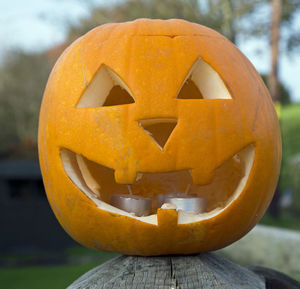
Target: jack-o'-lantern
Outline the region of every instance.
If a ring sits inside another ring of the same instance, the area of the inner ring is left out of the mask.
[[[104,25],[94,29],[73,43],[57,61],[47,84],[41,109],[39,131],[39,153],[44,182],[50,204],[61,225],[78,242],[92,248],[138,255],[185,254],[218,249],[235,241],[245,234],[259,221],[271,200],[278,177],[281,157],[281,144],[279,126],[270,96],[259,75],[247,59],[232,43],[216,32],[206,27],[181,20],[149,20],[143,19],[132,22]]]

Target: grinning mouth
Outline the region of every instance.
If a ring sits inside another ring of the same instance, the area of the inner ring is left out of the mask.
[[[178,210],[178,224],[198,222],[215,216],[228,207],[234,200],[238,198],[243,191],[247,183],[253,164],[255,152],[255,148],[254,144],[249,144],[225,162],[214,171],[214,177],[210,183],[203,185],[195,185],[193,181],[190,170],[183,170],[167,172],[153,173],[138,173],[135,183],[130,185],[120,184],[115,181],[113,169],[103,166],[88,159],[65,148],[61,148],[61,157],[64,168],[68,176],[75,185],[90,199],[94,202],[99,209],[130,217],[146,223],[157,225],[157,209],[161,207],[157,200],[158,195],[174,193],[179,193],[198,197],[206,200],[206,209],[200,213],[196,213],[186,212],[182,210]],[[138,216],[116,207],[111,204],[111,197],[116,194],[120,195],[137,196],[152,199],[152,208],[148,216]]]

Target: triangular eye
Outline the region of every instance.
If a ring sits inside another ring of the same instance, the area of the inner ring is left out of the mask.
[[[189,79],[186,80],[182,88],[181,89],[179,94],[177,98],[182,99],[202,99],[204,98],[201,92],[198,88],[194,82],[194,81],[189,78]]]
[[[182,86],[177,97],[179,99],[230,99],[232,98],[227,88],[217,72],[207,63],[200,58],[198,58],[194,65],[193,65]]]
[[[103,65],[98,71],[87,87],[80,99],[77,105],[78,108],[89,107],[93,107],[110,106],[127,104],[134,103],[134,99],[129,89],[119,76],[107,67]]]

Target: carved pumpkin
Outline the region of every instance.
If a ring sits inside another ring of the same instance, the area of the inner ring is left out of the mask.
[[[216,32],[208,28],[181,20],[149,20],[143,19],[128,23],[103,25],[91,31],[72,44],[57,61],[47,84],[41,109],[39,131],[39,150],[41,167],[48,198],[54,213],[65,230],[78,242],[92,248],[140,255],[187,254],[219,249],[241,238],[259,221],[271,200],[278,177],[281,157],[281,143],[278,123],[271,99],[260,77],[248,60],[233,44]],[[166,204],[159,208],[157,198],[159,194],[185,193],[206,200],[206,210],[199,213],[187,212]],[[146,216],[131,213],[116,207],[110,201],[114,194],[131,194],[149,199],[152,207]]]

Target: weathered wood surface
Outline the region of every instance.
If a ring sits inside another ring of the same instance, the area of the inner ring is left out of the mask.
[[[264,276],[255,273],[246,268],[233,263],[212,253],[202,253],[204,254],[189,256],[173,256],[151,257],[127,256],[121,256],[111,260],[93,269],[85,274],[68,287],[67,289],[136,289],[194,289],[198,288],[213,289],[254,289],[266,289]]]

